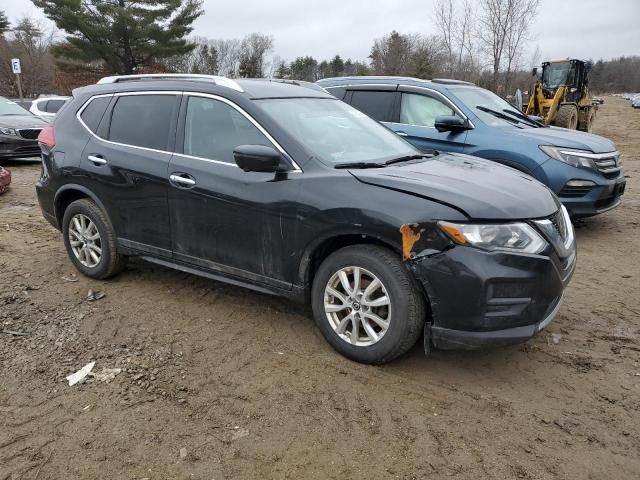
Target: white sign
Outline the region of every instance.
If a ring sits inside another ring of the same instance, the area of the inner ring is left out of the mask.
[[[14,74],[19,74],[21,73],[21,69],[20,60],[21,59],[15,58],[11,60],[12,68]]]

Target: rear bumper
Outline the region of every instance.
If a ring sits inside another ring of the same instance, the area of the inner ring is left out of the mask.
[[[432,312],[431,339],[435,347],[445,349],[474,349],[487,346],[520,343],[534,336],[552,322],[561,306],[564,290],[573,275],[576,263],[575,251],[564,262],[552,252],[548,255],[527,255],[498,252],[488,252],[468,247],[457,246],[433,256],[415,260],[410,265],[416,277],[422,284],[429,297]]]

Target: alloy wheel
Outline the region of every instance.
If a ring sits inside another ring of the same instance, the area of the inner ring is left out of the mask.
[[[68,231],[69,241],[73,252],[78,261],[84,266],[90,268],[94,268],[99,264],[102,257],[102,245],[100,235],[96,225],[88,216],[78,213],[72,217],[69,223]]]
[[[391,301],[386,288],[380,279],[371,272],[363,268],[355,266],[343,267],[333,274],[325,287],[324,300],[324,308],[327,320],[336,334],[344,341],[355,346],[368,346],[376,343],[387,333],[391,319]]]

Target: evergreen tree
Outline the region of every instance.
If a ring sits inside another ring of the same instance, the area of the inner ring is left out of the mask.
[[[0,36],[2,36],[5,32],[9,30],[10,24],[10,23],[7,17],[4,12],[4,11],[0,10]]]
[[[331,69],[331,75],[334,77],[338,77],[343,75],[344,74],[345,66],[343,61],[340,55],[336,55],[331,61],[330,63]]]
[[[46,16],[67,33],[66,44],[61,44],[54,49],[54,54],[63,62],[87,62],[102,60],[114,73],[129,74],[137,72],[144,66],[165,58],[190,52],[195,47],[184,38],[192,31],[192,24],[203,12],[200,0],[33,0],[34,4],[43,9]]]

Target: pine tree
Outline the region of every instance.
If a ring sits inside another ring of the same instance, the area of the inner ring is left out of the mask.
[[[10,23],[7,17],[4,12],[4,11],[0,10],[0,38],[4,33],[9,30],[10,24]]]
[[[201,0],[34,0],[34,4],[43,9],[46,16],[67,33],[66,42],[57,46],[53,52],[62,64],[102,60],[114,73],[125,74],[135,73],[145,66],[165,58],[190,52],[195,46],[184,38],[192,31],[192,23],[204,12],[201,8]]]

